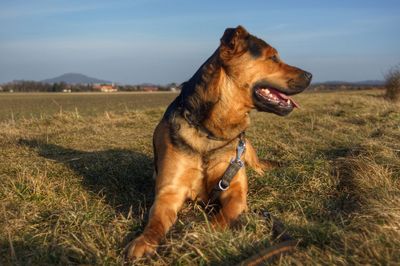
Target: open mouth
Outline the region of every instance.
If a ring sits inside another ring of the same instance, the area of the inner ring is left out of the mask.
[[[256,93],[265,100],[279,105],[282,106],[288,106],[297,107],[298,109],[299,106],[295,101],[288,96],[283,93],[280,92],[273,88],[256,88]]]
[[[254,89],[255,103],[257,108],[261,111],[273,112],[279,115],[286,115],[290,113],[295,107],[299,108],[299,105],[291,98],[287,95],[280,91],[276,89],[271,87],[258,86]]]

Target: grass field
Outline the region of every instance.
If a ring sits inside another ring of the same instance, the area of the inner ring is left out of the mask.
[[[61,114],[64,112],[72,112],[77,113],[83,116],[92,116],[107,112],[112,112],[120,114],[135,110],[146,108],[153,108],[166,105],[176,97],[175,93],[155,92],[148,93],[121,92],[117,93],[23,93],[0,93],[0,121],[9,120],[15,120],[37,118],[42,118],[56,114]]]
[[[291,235],[302,240],[297,252],[280,260],[276,264],[330,264],[343,265],[352,264],[399,265],[400,258],[400,106],[383,100],[381,91],[356,91],[358,92],[306,93],[295,97],[302,107],[284,118],[264,113],[252,113],[252,125],[247,133],[261,157],[281,162],[281,166],[259,177],[249,169],[249,211],[242,219],[242,227],[215,233],[209,227],[203,210],[195,203],[188,203],[180,213],[178,221],[152,259],[137,261],[137,265],[234,265],[257,251],[260,247],[272,245],[271,229],[257,213],[261,210],[269,210],[286,224]],[[29,95],[0,95],[0,204],[0,265],[68,265],[73,264],[120,265],[123,261],[121,251],[127,242],[142,231],[153,196],[151,135],[167,104],[175,95],[167,94],[57,95],[53,104],[53,95]]]

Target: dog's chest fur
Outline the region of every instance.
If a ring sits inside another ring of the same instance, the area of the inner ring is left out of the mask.
[[[182,152],[187,154],[191,159],[193,163],[190,166],[198,170],[199,174],[197,178],[190,180],[192,189],[189,193],[189,198],[193,199],[198,198],[207,201],[210,190],[223,174],[229,165],[231,159],[235,157],[238,140],[237,136],[230,140],[215,140],[208,138],[207,133],[199,129],[188,124],[186,120],[182,117],[178,116],[174,118],[173,123],[168,123],[171,141],[174,146]]]

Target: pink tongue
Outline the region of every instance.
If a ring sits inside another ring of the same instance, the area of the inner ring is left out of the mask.
[[[279,96],[280,97],[285,100],[290,100],[292,103],[294,107],[300,108],[300,106],[291,98],[284,94],[277,91],[276,92]]]

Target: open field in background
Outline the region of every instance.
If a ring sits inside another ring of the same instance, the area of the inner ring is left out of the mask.
[[[256,212],[268,209],[286,224],[290,234],[302,240],[298,252],[281,260],[280,264],[352,264],[399,265],[400,258],[400,106],[383,100],[381,91],[359,91],[355,92],[307,93],[294,97],[303,107],[284,118],[264,113],[252,113],[252,125],[246,134],[257,150],[260,157],[280,161],[282,166],[259,177],[249,169],[249,212],[242,219],[242,228],[215,233],[206,225],[204,212],[195,204],[187,204],[180,214],[179,219],[153,259],[139,261],[138,265],[232,265],[254,253],[261,247],[271,245],[270,228]],[[64,103],[62,114],[57,106],[43,105],[43,115],[28,115],[37,112],[39,103],[51,103],[51,96],[33,95],[0,95],[1,120],[0,131],[0,265],[18,265],[89,264],[112,265],[122,263],[121,251],[126,242],[142,231],[153,196],[151,133],[162,115],[166,104],[175,96],[170,94],[128,95],[121,94],[99,96],[73,95],[62,95],[55,101]],[[20,116],[11,120],[9,114],[10,106],[17,114],[19,103],[24,103]],[[150,102],[150,108],[142,108]]]
[[[77,113],[83,116],[94,116],[108,112],[112,112],[120,114],[135,110],[147,108],[152,108],[166,105],[176,97],[177,93],[159,92],[154,92],[148,93],[142,92],[138,93],[134,92],[120,92],[118,93],[0,93],[0,121],[16,119],[15,120],[35,118],[42,118],[50,115],[59,114],[65,112],[72,112]]]

